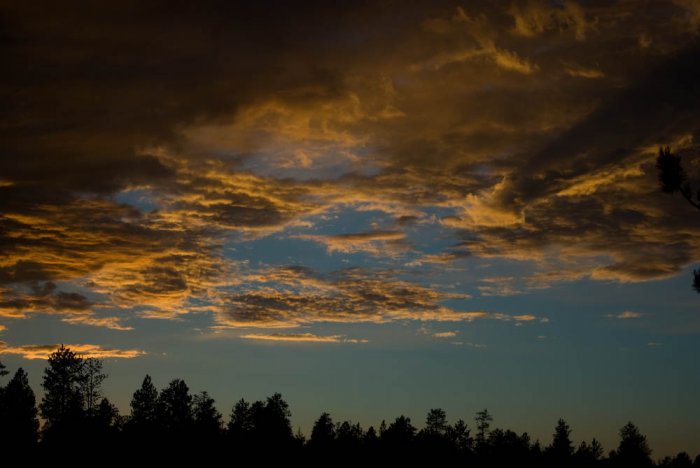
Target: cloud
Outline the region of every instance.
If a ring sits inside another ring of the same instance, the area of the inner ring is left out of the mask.
[[[88,311],[93,305],[86,297],[78,293],[59,291],[55,291],[56,285],[51,282],[47,282],[39,287],[39,283],[34,283],[29,291],[22,292],[11,289],[0,289],[0,315],[18,318],[34,312],[61,313],[73,314]]]
[[[447,251],[433,254],[424,254],[406,264],[406,266],[412,267],[419,266],[426,264],[431,265],[443,265],[452,263],[458,260],[466,258],[470,256],[470,253],[465,251],[461,251],[457,249],[452,249]]]
[[[343,253],[348,254],[362,252],[377,256],[391,255],[396,256],[403,254],[411,250],[405,239],[405,233],[398,231],[373,231],[360,233],[329,235],[325,236],[319,235],[303,234],[295,235],[294,237],[304,240],[312,241],[324,245],[329,253]]]
[[[613,318],[621,320],[634,319],[643,317],[645,314],[639,312],[629,311],[624,311],[618,314],[610,314],[606,316],[609,318]]]
[[[46,313],[72,324],[127,330],[133,316],[174,319],[191,312],[211,312],[216,323],[233,326],[283,327],[318,322],[370,322],[499,319],[497,312],[461,311],[450,301],[467,299],[407,280],[409,272],[376,274],[370,265],[383,255],[404,260],[403,268],[431,274],[462,258],[518,261],[523,275],[505,287],[498,272],[474,273],[481,295],[522,293],[560,281],[653,281],[677,274],[700,257],[700,223],[675,199],[658,194],[654,162],[656,146],[666,143],[689,155],[695,151],[700,106],[696,3],[681,1],[647,9],[624,3],[516,1],[506,6],[488,1],[457,8],[439,3],[413,6],[397,17],[394,6],[375,3],[348,6],[336,4],[270,8],[232,3],[223,8],[159,3],[122,8],[63,8],[48,2],[36,8],[17,3],[3,5],[3,50],[10,73],[1,78],[7,101],[0,111],[0,144],[6,153],[0,162],[0,316],[22,319]],[[332,274],[268,268],[242,275],[226,249],[274,236],[309,240],[333,252],[356,254],[369,268]],[[348,212],[377,222],[357,229]],[[322,217],[339,215],[333,228],[321,227]]]
[[[572,31],[577,41],[584,41],[588,32],[595,29],[595,22],[587,19],[584,9],[577,2],[569,1],[554,4],[550,2],[529,0],[527,1],[517,1],[512,3],[508,13],[513,17],[515,24],[512,32],[527,37],[532,37],[552,30],[562,32]]]
[[[497,277],[488,277],[480,279],[481,282],[486,284],[476,286],[482,296],[511,296],[523,293],[514,286],[514,277],[510,276],[501,276]]]
[[[73,315],[62,318],[63,323],[76,324],[106,328],[114,330],[125,331],[133,330],[132,326],[123,325],[119,317],[85,315],[84,315]]]
[[[95,358],[106,359],[110,358],[121,359],[129,359],[139,357],[146,354],[144,351],[135,349],[126,349],[128,350],[109,348],[104,348],[97,345],[87,344],[71,344],[65,346],[77,354],[85,358]],[[0,354],[12,354],[19,355],[25,359],[47,359],[49,355],[57,350],[61,345],[57,344],[31,345],[12,346],[4,342],[0,342]]]
[[[231,293],[223,298],[215,313],[219,325],[234,327],[287,328],[314,323],[387,323],[403,320],[449,322],[469,322],[479,319],[491,319],[505,321],[525,321],[534,320],[535,316],[527,315],[513,316],[501,313],[456,310],[445,306],[442,302],[453,299],[466,299],[462,294],[445,292],[399,279],[391,271],[367,271],[356,268],[337,271],[328,275],[320,275],[307,268],[287,267],[267,270],[251,275],[239,284],[240,291]]]
[[[424,29],[433,33],[442,35],[447,34],[458,37],[468,37],[476,44],[457,48],[453,47],[442,51],[419,64],[412,65],[411,69],[415,71],[429,69],[437,71],[449,65],[465,62],[480,61],[494,64],[501,69],[526,75],[531,75],[539,70],[539,66],[520,56],[516,52],[497,46],[493,37],[492,26],[486,16],[471,16],[461,7],[457,7],[450,19],[440,18],[434,18],[424,22]]]
[[[275,333],[269,334],[263,334],[254,333],[242,335],[240,337],[245,339],[269,341],[290,342],[303,342],[326,343],[366,343],[367,339],[351,339],[347,338],[343,335],[329,335],[323,336],[310,333],[292,334]]]
[[[586,68],[570,65],[565,68],[565,71],[569,76],[590,79],[597,79],[604,78],[605,74],[601,70],[594,68]]]
[[[475,348],[486,348],[487,346],[483,344],[479,344],[470,342],[455,341],[451,341],[450,344],[457,346],[465,346]]]
[[[457,332],[453,331],[446,331],[444,332],[436,332],[431,335],[432,336],[436,338],[452,338],[457,336]]]

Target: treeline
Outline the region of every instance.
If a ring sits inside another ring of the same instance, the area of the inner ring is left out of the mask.
[[[292,430],[290,408],[279,393],[261,401],[249,402],[243,399],[233,405],[227,425],[216,408],[214,400],[205,392],[192,395],[184,380],[175,379],[159,392],[147,375],[132,397],[130,415],[121,415],[102,393],[102,384],[106,377],[99,359],[81,357],[63,346],[49,356],[42,383],[44,395],[38,406],[25,372],[20,368],[0,391],[0,445],[3,453],[20,454],[24,460],[71,461],[77,465],[123,463],[146,457],[161,461],[182,460],[214,461],[233,457],[237,460],[304,462],[311,465],[369,463],[437,464],[450,463],[474,467],[534,466],[549,467],[613,467],[636,468],[652,467],[681,468],[700,467],[700,455],[693,460],[686,452],[654,462],[645,437],[631,421],[621,428],[619,445],[607,454],[596,439],[574,446],[567,423],[560,419],[555,428],[551,442],[544,446],[527,435],[491,427],[493,419],[487,409],[476,413],[473,429],[463,419],[449,425],[445,411],[433,408],[427,414],[424,426],[420,431],[408,417],[400,416],[388,424],[384,420],[378,428],[363,429],[359,423],[334,421],[328,413],[321,414],[308,437]],[[0,362],[0,377],[9,373]],[[39,416],[44,420],[40,429]]]

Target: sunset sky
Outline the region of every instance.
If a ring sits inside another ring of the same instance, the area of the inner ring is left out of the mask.
[[[148,372],[161,389],[170,379],[183,377],[193,391],[208,390],[226,417],[234,401],[260,399],[279,391],[291,405],[293,425],[308,433],[321,411],[370,426],[405,413],[420,427],[429,408],[443,407],[453,423],[486,407],[494,414],[494,425],[527,432],[547,445],[559,416],[572,425],[574,443],[597,436],[607,451],[617,446],[617,430],[630,419],[647,435],[655,457],[679,451],[700,452],[700,296],[691,287],[693,267],[700,266],[700,211],[659,189],[655,160],[661,144],[682,155],[690,174],[700,161],[700,1],[617,1],[419,2],[175,2],[3,2],[0,8],[0,98],[0,358],[11,370],[24,366],[38,394],[45,357],[61,342],[88,356],[105,358],[106,394],[128,415],[130,396]]]

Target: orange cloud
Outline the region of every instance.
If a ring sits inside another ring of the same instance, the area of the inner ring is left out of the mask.
[[[523,261],[523,279],[494,281],[495,272],[474,280],[482,295],[506,295],[577,279],[626,282],[655,280],[672,276],[700,258],[700,226],[676,200],[659,196],[652,148],[669,142],[690,156],[697,150],[691,136],[698,134],[696,103],[676,83],[699,76],[692,28],[698,25],[697,2],[680,1],[646,10],[627,4],[527,1],[474,4],[463,8],[417,7],[415,14],[399,16],[370,4],[361,7],[362,16],[394,25],[355,50],[297,48],[300,31],[326,44],[327,34],[347,35],[357,25],[341,14],[298,15],[277,31],[282,39],[271,49],[245,28],[194,28],[142,11],[141,27],[125,35],[109,15],[62,10],[52,11],[53,27],[46,29],[43,16],[16,3],[7,10],[27,39],[39,40],[43,47],[12,50],[8,56],[37,66],[16,66],[20,88],[0,111],[8,126],[0,141],[9,156],[0,160],[0,247],[0,316],[20,319],[47,312],[68,323],[126,330],[131,316],[173,319],[190,312],[213,312],[216,322],[230,326],[288,327],[315,322],[467,321],[484,318],[507,320],[497,313],[459,311],[445,305],[450,299],[467,298],[406,281],[406,272],[348,272],[329,275],[268,269],[239,276],[237,263],[226,258],[224,246],[272,235],[316,242],[332,252],[416,257],[402,263],[404,269],[439,270],[465,256]],[[327,236],[316,224],[345,210],[380,219],[369,231]],[[92,72],[126,67],[138,71],[120,80],[111,94]],[[231,57],[198,53],[209,45],[244,44],[254,41],[261,49],[252,55],[243,47],[230,48]],[[77,77],[68,88],[55,88],[66,80],[35,76],[40,70],[69,70]],[[459,245],[437,254],[419,241],[436,237]],[[112,55],[95,48],[116,37],[128,42]],[[173,73],[166,64],[189,63],[194,73]],[[152,41],[152,29],[181,42]],[[52,96],[27,106],[25,96]],[[171,77],[167,86],[154,85],[162,75]],[[146,37],[152,48],[135,47]],[[106,114],[128,118],[94,119]],[[77,54],[95,60],[75,62]],[[132,201],[142,191],[144,200]]]
[[[292,334],[275,333],[271,334],[263,334],[254,333],[242,335],[239,337],[246,339],[268,341],[293,342],[333,343],[366,343],[367,339],[349,339],[342,335],[329,335],[323,336],[310,333]]]
[[[430,335],[436,338],[452,338],[457,336],[457,332],[453,331],[448,331],[444,332],[437,332]]]
[[[580,41],[585,40],[588,32],[595,29],[595,22],[587,19],[584,9],[577,3],[573,1],[567,1],[557,5],[542,1],[514,1],[508,11],[515,21],[514,33],[528,37],[532,37],[551,30],[568,31],[573,31],[576,39]]]
[[[129,359],[138,357],[146,354],[144,351],[133,349],[124,350],[111,348],[103,348],[97,345],[85,344],[71,344],[65,346],[77,354],[85,358],[90,358],[90,357],[103,359],[110,358],[118,358]],[[11,346],[4,342],[0,342],[0,354],[14,354],[19,355],[25,359],[47,359],[49,355],[58,349],[62,345],[56,344]]]
[[[121,323],[121,318],[108,316],[97,316],[90,314],[86,315],[70,315],[63,318],[61,320],[66,323],[107,328],[113,330],[126,331],[133,330],[133,326],[126,326]]]
[[[361,322],[386,323],[404,320],[447,322],[469,322],[479,319],[491,319],[505,321],[523,321],[534,320],[534,316],[526,315],[514,316],[483,311],[463,311],[449,308],[440,303],[452,299],[466,299],[467,295],[441,291],[399,279],[391,272],[356,269],[343,270],[327,275],[319,275],[309,269],[287,267],[258,272],[242,279],[241,291],[225,295],[214,312],[219,326],[234,327],[289,328],[312,323],[356,323]]]
[[[571,65],[566,67],[565,71],[569,76],[590,79],[597,79],[604,78],[605,74],[601,70],[593,68],[585,68]]]
[[[326,246],[327,252],[332,253],[338,252],[348,254],[362,252],[377,256],[382,255],[390,255],[395,256],[408,252],[410,248],[405,240],[405,233],[398,231],[375,231],[358,233],[331,235],[326,236],[305,234],[296,235],[294,237],[319,243]]]

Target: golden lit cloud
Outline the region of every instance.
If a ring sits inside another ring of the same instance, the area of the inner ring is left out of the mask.
[[[96,358],[105,359],[109,358],[122,359],[129,359],[138,357],[146,354],[143,350],[130,349],[126,350],[110,348],[104,348],[96,345],[88,344],[72,344],[64,346],[84,358]],[[4,342],[0,342],[0,354],[13,354],[18,355],[25,359],[47,359],[49,355],[57,350],[61,345],[57,344],[12,346]]]
[[[269,270],[250,275],[243,280],[240,292],[232,293],[224,297],[216,310],[216,317],[219,325],[228,327],[291,328],[313,323],[352,323],[365,322],[378,324],[406,320],[426,322],[469,322],[479,319],[490,319],[504,321],[529,321],[537,319],[531,315],[512,315],[482,311],[469,311],[457,310],[444,306],[442,302],[453,299],[467,299],[466,295],[441,291],[399,279],[392,272],[355,269],[342,270],[328,275],[319,275],[309,269],[288,267]]]
[[[133,317],[175,319],[189,313],[208,312],[222,326],[294,327],[317,322],[465,321],[487,319],[525,322],[527,317],[461,309],[453,303],[477,289],[482,296],[524,293],[562,281],[591,280],[626,282],[651,281],[675,275],[700,258],[700,222],[680,203],[659,193],[654,162],[656,148],[665,143],[690,156],[697,150],[692,136],[698,134],[697,97],[691,91],[700,74],[697,64],[698,3],[681,0],[647,9],[630,4],[530,1],[472,4],[460,7],[416,6],[415,14],[398,16],[373,4],[354,6],[352,16],[332,8],[286,22],[258,11],[280,35],[273,48],[259,41],[254,26],[221,29],[202,27],[215,19],[198,11],[196,27],[142,10],[142,22],[125,36],[108,14],[57,9],[48,29],[41,14],[18,3],[6,8],[26,38],[42,46],[15,50],[23,41],[10,41],[9,68],[17,71],[18,88],[0,112],[4,125],[0,140],[8,156],[0,160],[0,316],[21,319],[48,313],[69,324],[129,331]],[[291,244],[305,240],[323,246],[328,254],[354,254],[354,258],[288,259],[277,253],[241,273],[238,263],[255,262],[261,240]],[[371,18],[374,28],[390,20],[393,28],[380,27],[339,54],[333,47],[303,48],[296,39],[302,36],[317,44],[336,44],[357,31],[356,17]],[[352,260],[368,268],[326,274],[268,266],[290,263],[310,264]],[[521,262],[522,275],[466,268],[486,258]],[[428,278],[449,270],[457,292],[449,293]],[[106,82],[100,71],[124,69],[134,72]],[[377,271],[377,262],[401,264],[402,272]],[[254,55],[239,44],[257,44]],[[115,44],[108,55],[97,45]],[[175,73],[167,64],[183,64]]]
[[[109,329],[123,331],[133,330],[132,326],[122,325],[120,317],[105,317],[95,316],[91,314],[86,315],[70,315],[63,318],[61,320],[66,323],[107,328]]]
[[[342,335],[316,335],[311,333],[291,334],[276,333],[268,334],[263,334],[253,333],[249,334],[241,335],[241,338],[253,340],[284,342],[297,342],[328,343],[366,343],[367,339],[349,339]]]
[[[430,335],[436,338],[452,338],[457,336],[457,332],[453,331],[448,331],[444,332],[437,332]]]
[[[571,65],[566,67],[565,72],[569,75],[573,77],[577,77],[589,79],[598,79],[606,77],[602,71],[595,68],[585,68]]]
[[[514,277],[510,276],[500,276],[498,277],[488,277],[480,279],[480,283],[485,283],[476,287],[480,292],[482,296],[509,296],[523,293],[514,286]]]
[[[359,233],[331,235],[325,236],[306,234],[302,234],[295,236],[300,239],[312,241],[324,245],[329,253],[344,253],[348,254],[362,252],[374,255],[388,255],[397,256],[410,250],[410,248],[405,240],[405,233],[398,231],[375,231]]]
[[[508,12],[513,18],[515,22],[514,32],[522,36],[531,37],[553,30],[562,32],[571,31],[577,40],[581,41],[586,39],[587,33],[591,30],[595,30],[595,21],[589,21],[582,6],[571,0],[555,4],[542,0],[513,1]]]

